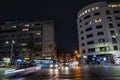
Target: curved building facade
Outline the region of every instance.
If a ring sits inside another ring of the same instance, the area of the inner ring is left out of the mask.
[[[77,20],[78,37],[79,43],[79,49],[84,59],[85,57],[87,63],[93,62],[91,63],[102,62],[111,62],[113,63],[117,61],[117,63],[120,63],[120,58],[119,60],[120,54],[120,3],[112,3],[102,2],[98,2],[89,5],[83,8],[78,12],[77,17],[78,15]]]

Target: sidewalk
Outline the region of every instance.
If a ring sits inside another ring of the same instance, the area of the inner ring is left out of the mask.
[[[6,70],[13,69],[10,67],[0,67],[0,80],[6,80],[6,76],[4,74],[5,69]]]

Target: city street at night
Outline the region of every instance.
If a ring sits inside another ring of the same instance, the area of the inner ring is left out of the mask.
[[[22,77],[7,79],[10,80],[120,80],[120,66],[116,66],[100,65],[96,66],[95,64],[95,66],[91,65],[93,66],[89,66],[85,65],[87,66],[81,66],[77,67],[79,66],[73,67],[62,67],[58,69],[52,69],[44,68],[39,71],[39,72],[29,75],[25,76],[26,77]]]

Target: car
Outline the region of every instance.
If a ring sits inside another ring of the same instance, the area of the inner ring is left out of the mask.
[[[52,64],[51,63],[49,67],[52,68],[59,68],[59,65],[56,63]]]
[[[33,64],[29,63],[20,63],[22,64],[18,64],[18,66],[14,69],[9,70],[5,70],[4,74],[8,77],[19,75],[17,76],[24,76],[38,71],[42,68],[40,67],[39,67]]]

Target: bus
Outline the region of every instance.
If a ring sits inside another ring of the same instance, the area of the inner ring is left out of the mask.
[[[35,59],[34,61],[36,65],[41,67],[42,68],[46,68],[50,67],[51,64],[56,64],[56,60],[50,59]]]

